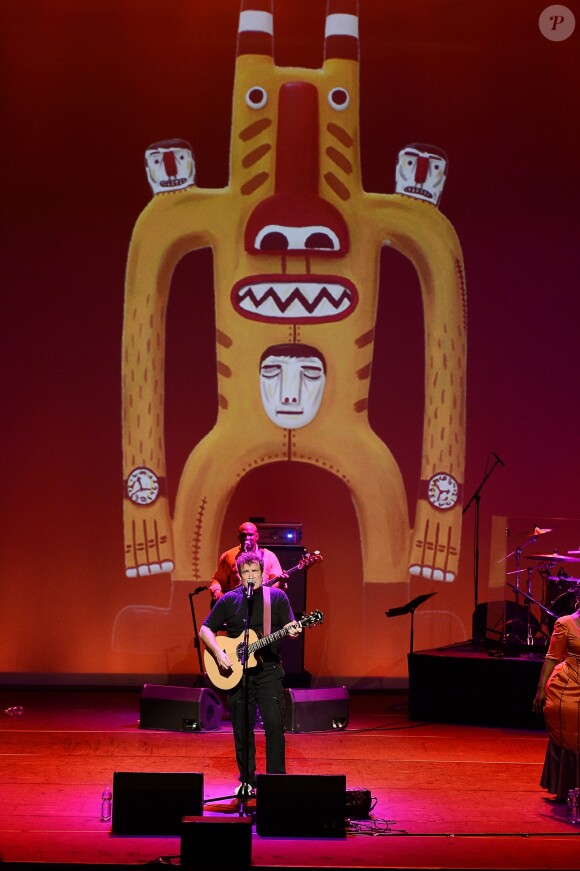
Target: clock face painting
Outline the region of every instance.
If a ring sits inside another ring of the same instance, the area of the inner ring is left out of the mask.
[[[451,508],[456,504],[459,493],[458,483],[451,475],[443,473],[439,473],[432,476],[428,485],[428,498],[430,503],[435,507],[441,509],[446,509]]]
[[[127,497],[134,503],[140,505],[149,505],[155,501],[159,492],[159,482],[157,476],[150,470],[144,467],[133,469],[127,480]]]

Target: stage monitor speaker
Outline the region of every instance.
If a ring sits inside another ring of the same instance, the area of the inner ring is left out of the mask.
[[[293,732],[329,731],[345,729],[349,721],[349,699],[347,689],[343,687],[323,689],[285,689],[285,725],[286,731]]]
[[[223,707],[217,695],[211,689],[152,685],[145,684],[142,691],[140,703],[140,727],[150,729],[198,732],[218,729],[223,715]]]
[[[257,775],[256,816],[256,831],[260,836],[332,838],[345,837],[346,833],[345,809],[346,805],[346,775],[269,775]]]
[[[193,773],[124,772],[115,771],[113,781],[112,831],[116,834],[133,835],[180,835],[183,816],[201,816],[203,812],[203,773]]]
[[[247,871],[251,868],[252,817],[234,817],[230,818],[194,816],[184,818],[182,823],[180,866],[185,871],[240,871]]]

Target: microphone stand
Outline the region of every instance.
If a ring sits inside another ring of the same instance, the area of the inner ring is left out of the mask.
[[[252,812],[247,813],[246,808],[249,797],[244,787],[248,784],[249,731],[248,677],[247,671],[249,636],[251,605],[253,601],[254,584],[250,581],[243,594],[246,603],[244,617],[244,624],[243,643],[236,649],[241,651],[240,658],[242,665],[242,675],[241,684],[242,688],[241,701],[243,707],[242,728],[242,788],[239,793],[212,799],[212,803],[235,798],[240,802],[239,809],[239,816],[253,816]]]
[[[194,685],[200,681],[203,685],[204,681],[204,672],[200,646],[199,636],[197,623],[193,601],[193,597],[207,590],[208,586],[199,586],[192,592],[188,593],[194,630],[194,646],[197,651],[197,655],[200,675],[197,681],[195,681]]]
[[[246,816],[246,804],[249,798],[246,789],[248,782],[249,731],[249,711],[247,666],[248,660],[249,628],[251,609],[253,601],[254,585],[250,580],[244,594],[246,604],[244,618],[244,636],[242,648],[242,694],[241,698],[243,707],[242,736],[243,751],[242,758],[242,788],[240,792],[240,798],[239,816]]]
[[[465,515],[471,504],[475,502],[474,550],[474,612],[477,607],[478,603],[479,569],[479,536],[480,506],[481,490],[497,465],[499,465],[501,461],[493,454],[495,461],[489,470],[485,473],[481,482],[463,509],[462,514]]]

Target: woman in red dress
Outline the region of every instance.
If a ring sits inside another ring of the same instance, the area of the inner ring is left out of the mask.
[[[580,786],[580,598],[578,596],[574,613],[560,617],[555,623],[533,704],[533,711],[543,713],[548,735],[548,743],[540,785],[555,796],[556,801],[566,801],[569,790]]]

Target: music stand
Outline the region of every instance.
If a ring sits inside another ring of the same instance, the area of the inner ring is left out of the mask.
[[[410,613],[411,615],[410,642],[410,653],[413,653],[414,633],[414,613],[417,607],[418,607],[437,593],[433,592],[432,593],[419,595],[405,605],[400,607],[392,608],[385,612],[387,618],[398,616]]]

